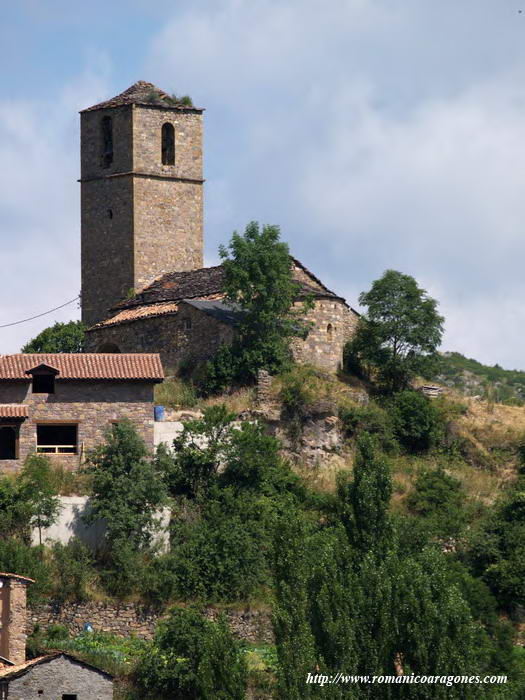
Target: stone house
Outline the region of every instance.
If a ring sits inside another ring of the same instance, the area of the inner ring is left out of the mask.
[[[47,700],[113,700],[113,679],[111,675],[64,652],[54,652],[26,662],[27,605],[27,586],[34,583],[33,579],[9,573],[0,573],[0,700],[28,700],[32,698],[41,698]]]
[[[77,468],[88,450],[104,441],[105,433],[112,423],[127,417],[132,422],[148,447],[153,448],[154,432],[153,390],[155,384],[163,380],[163,370],[158,354],[28,354],[0,355],[0,471],[18,470],[28,455],[35,452],[45,454],[71,469]]]
[[[202,360],[210,357],[220,344],[230,342],[235,333],[236,314],[223,303],[223,270],[221,266],[203,268],[203,214],[202,109],[172,97],[150,83],[139,81],[116,97],[81,111],[81,179],[82,320],[89,327],[85,349],[90,352],[159,352],[165,366],[174,369],[187,359]],[[313,308],[306,314],[312,328],[306,339],[293,341],[295,360],[335,372],[341,364],[344,344],[353,334],[359,316],[342,297],[331,291],[297,260],[291,258],[292,273],[299,284],[298,303],[307,295],[313,300]]]

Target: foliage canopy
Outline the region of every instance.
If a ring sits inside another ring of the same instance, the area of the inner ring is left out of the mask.
[[[85,328],[81,321],[72,321],[68,322],[58,322],[51,326],[45,329],[34,338],[24,345],[21,352],[26,353],[79,353],[83,351]]]
[[[425,290],[421,289],[414,278],[393,270],[387,270],[380,279],[376,280],[369,291],[361,293],[359,303],[368,309],[365,316],[360,320],[356,334],[347,351],[347,364],[351,366],[357,362],[371,367],[376,372],[386,390],[393,392],[406,388],[413,377],[428,367],[428,362],[433,358],[441,341],[444,319],[437,313],[437,302],[428,296]]]
[[[293,309],[299,288],[293,277],[288,245],[280,240],[279,226],[265,225],[260,229],[258,222],[250,222],[242,235],[234,231],[229,246],[221,246],[219,250],[225,275],[224,288],[226,299],[232,306],[240,311],[236,338],[231,346],[222,346],[207,367],[206,389],[211,392],[218,392],[234,383],[252,384],[255,380],[259,369],[265,369],[274,374],[288,366],[290,362],[289,342],[292,337],[304,335],[307,329],[298,312]]]

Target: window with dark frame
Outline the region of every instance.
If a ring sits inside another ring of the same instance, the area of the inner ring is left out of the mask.
[[[76,694],[62,694],[62,700],[78,700],[78,695]]]
[[[55,393],[55,375],[52,373],[44,373],[42,374],[34,374],[32,377],[32,394],[51,394]]]
[[[0,460],[5,460],[18,459],[19,429],[19,424],[5,424],[0,426]]]
[[[175,165],[175,131],[173,125],[170,123],[164,123],[162,127],[161,138],[162,136],[162,165]]]
[[[77,424],[37,424],[37,442],[36,449],[37,453],[46,454],[76,454],[78,441],[78,428]]]

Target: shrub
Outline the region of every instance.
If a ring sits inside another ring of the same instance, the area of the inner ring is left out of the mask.
[[[20,485],[19,480],[7,476],[5,477],[0,477],[0,539],[5,539],[14,536],[29,538],[29,524],[32,513],[32,507]]]
[[[517,484],[496,506],[477,530],[471,536],[466,554],[467,559],[476,575],[481,576],[497,599],[499,604],[517,617],[522,618],[525,610],[525,485],[522,478]]]
[[[71,599],[77,601],[85,601],[88,597],[88,588],[94,577],[93,559],[89,550],[78,538],[74,538],[65,545],[58,542],[54,543],[51,549],[54,572],[54,596],[59,600]]]
[[[241,700],[245,698],[247,675],[246,665],[238,643],[234,640],[223,616],[216,622],[211,622],[195,609],[174,608],[167,619],[157,627],[153,644],[141,658],[135,673],[137,683],[144,693],[143,698],[183,697],[189,700]]]
[[[0,571],[11,572],[34,579],[36,582],[28,587],[28,601],[32,603],[40,602],[43,598],[50,590],[50,584],[51,574],[50,569],[43,558],[43,551],[41,547],[35,547],[27,545],[15,539],[0,541]]]
[[[267,512],[271,505],[249,495],[236,494],[233,488],[214,489],[208,493],[202,514],[196,521],[187,523],[176,520],[173,525],[171,550],[178,595],[186,599],[229,601],[246,599],[269,582],[266,555],[269,543]]]
[[[419,392],[407,390],[396,394],[391,401],[391,413],[395,435],[403,446],[410,452],[422,452],[428,450],[438,439],[440,425],[436,411],[431,401]]]
[[[315,397],[313,382],[314,376],[309,368],[298,368],[286,374],[282,375],[282,386],[279,394],[279,398],[282,404],[282,416],[287,424],[287,431],[292,442],[296,442],[302,434],[303,426],[308,414],[308,409]]]
[[[459,536],[466,524],[468,516],[468,508],[465,508],[465,495],[460,481],[447,473],[441,468],[425,471],[419,475],[415,483],[414,491],[408,496],[407,505],[410,511],[424,520],[432,536],[443,537],[455,537]]]
[[[339,417],[342,422],[346,437],[358,437],[362,432],[366,432],[374,436],[382,449],[389,452],[395,450],[397,446],[393,428],[392,419],[388,411],[375,403],[372,402],[365,406],[360,406],[353,404],[339,407]]]

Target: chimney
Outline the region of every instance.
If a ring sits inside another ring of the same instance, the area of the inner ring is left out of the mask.
[[[8,573],[0,573],[0,656],[15,665],[24,663],[26,659],[26,635],[27,622],[26,601],[27,585],[35,581],[26,577]]]

